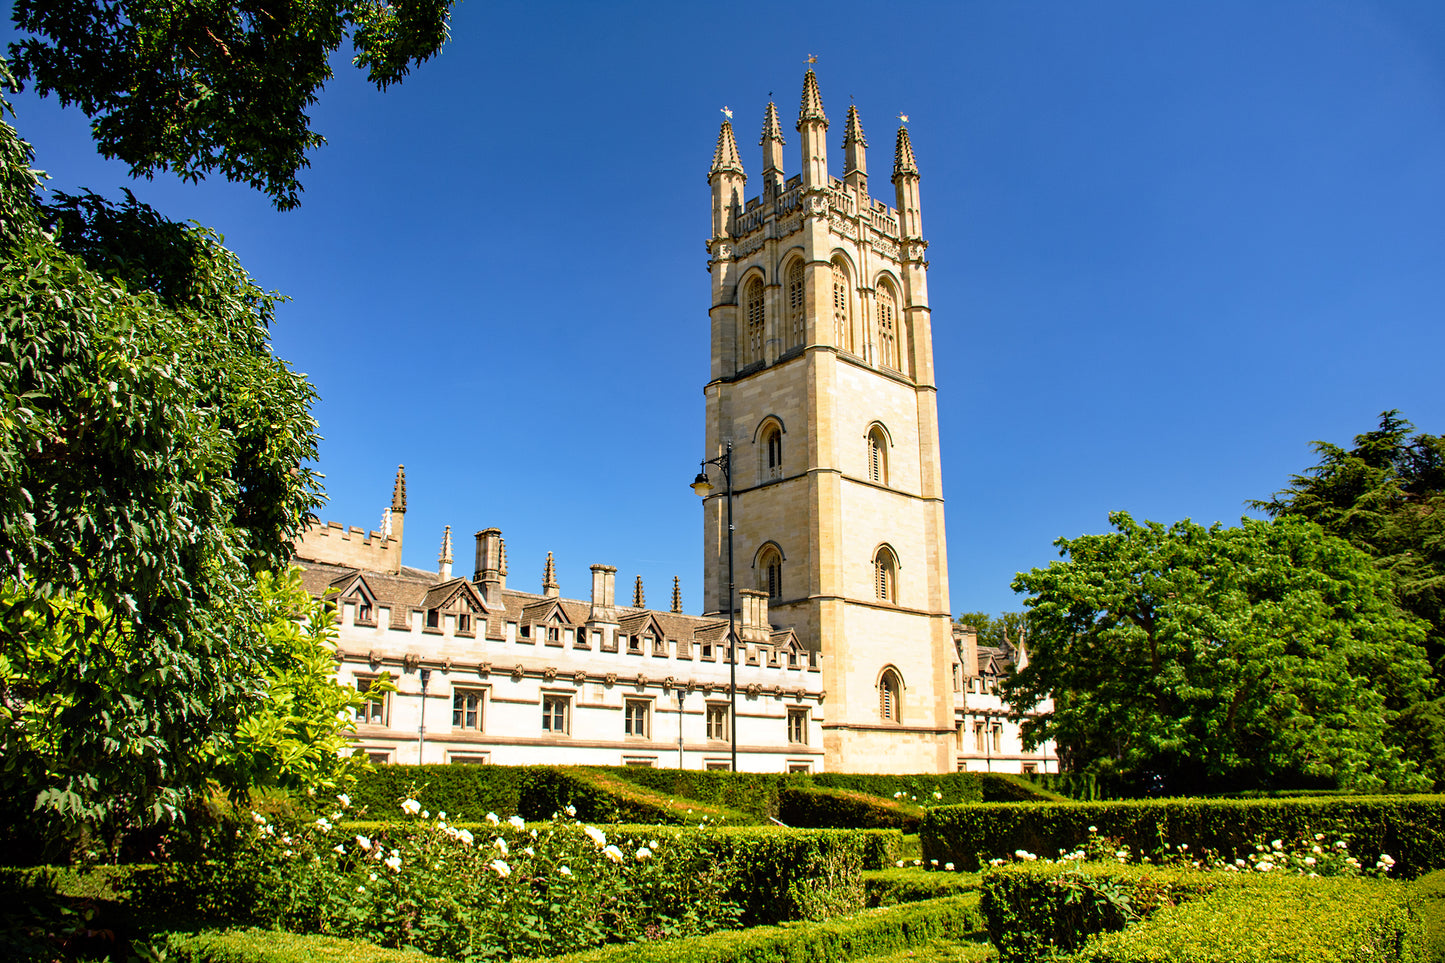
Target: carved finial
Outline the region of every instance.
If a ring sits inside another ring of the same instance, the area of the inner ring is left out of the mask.
[[[399,464],[395,478],[391,511],[396,514],[405,514],[407,499],[404,466]]]
[[[844,148],[846,149],[854,145],[862,147],[867,146],[856,105],[850,104],[846,118]]]
[[[504,577],[507,575],[507,559],[505,541],[504,539],[499,538],[499,557],[500,559],[498,573]]]
[[[712,164],[709,173],[714,174],[731,171],[740,174],[744,173],[733,130],[730,121],[726,119],[722,123]]]
[[[781,130],[775,103],[770,100],[767,105],[765,113],[765,119],[759,144],[764,147],[769,141],[775,141],[780,144],[785,144]]]
[[[642,576],[638,575],[635,581],[633,607],[638,608],[645,608],[645,601]]]
[[[907,126],[900,126],[897,137],[895,152],[895,161],[892,179],[896,182],[899,177],[907,175],[915,176],[919,174]]]
[[[555,566],[553,554],[550,550],[547,554],[544,571],[543,586],[544,594],[552,594],[550,590],[555,590],[559,588],[555,574]]]
[[[801,133],[804,124],[810,122],[820,122],[826,131],[828,124],[828,120],[825,114],[815,74],[810,65],[805,74],[803,91],[797,128]],[[810,58],[809,63],[816,62],[816,58]]]
[[[675,576],[672,595],[672,599],[671,612],[678,614],[682,614],[682,603],[679,577]]]
[[[389,506],[383,513],[379,530],[380,534],[383,539],[390,539],[392,532],[392,511]]]
[[[453,559],[453,553],[451,529],[449,525],[444,527],[444,534],[439,559],[439,574],[444,580],[450,578]]]

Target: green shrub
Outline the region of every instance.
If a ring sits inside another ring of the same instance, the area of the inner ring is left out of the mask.
[[[757,823],[778,814],[778,794],[784,786],[796,784],[800,776],[779,774],[667,769],[644,767],[586,767],[594,771],[606,772],[616,778],[680,800],[690,800],[707,806],[749,813]]]
[[[801,781],[819,788],[845,790],[922,806],[971,803],[984,800],[985,774],[965,772],[938,774],[860,774],[827,772],[801,777]]]
[[[1406,887],[1398,882],[1356,879],[1255,876],[1159,912],[1124,931],[1104,934],[1086,944],[1071,960],[1085,963],[1191,963],[1198,960],[1218,960],[1233,963],[1356,963],[1387,960],[1396,963],[1423,963],[1430,958],[1423,923],[1410,906]]]
[[[987,803],[1045,801],[1064,802],[1069,801],[1069,797],[1039,784],[1023,776],[999,773],[976,773],[980,781],[981,801]]]
[[[179,963],[314,963],[423,963],[434,963],[435,958],[414,950],[382,948],[363,941],[318,935],[301,935],[278,931],[250,929],[246,930],[213,931],[171,936],[167,944],[168,961],[173,959]]]
[[[917,805],[849,790],[799,787],[783,789],[779,795],[779,820],[789,826],[804,828],[895,828],[907,833],[917,833],[924,810]]]
[[[1395,857],[1395,873],[1409,877],[1445,864],[1445,796],[1392,796],[1388,797],[1333,797],[1278,800],[1170,800],[1059,804],[991,804],[934,808],[926,814],[921,833],[925,861],[953,862],[963,869],[978,869],[983,861],[1023,850],[1046,857],[1073,848],[1088,838],[1091,825],[1103,836],[1115,838],[1140,853],[1154,853],[1168,846],[1188,845],[1195,852],[1212,851],[1229,860],[1250,854],[1257,842],[1277,838],[1298,838],[1320,831],[1350,841],[1351,849],[1364,863],[1372,863],[1383,853]]]
[[[905,867],[864,872],[864,881],[867,905],[871,907],[895,905],[975,892],[979,890],[979,876],[974,874],[927,872],[918,867]]]
[[[865,849],[863,866],[865,870],[880,870],[890,868],[903,858],[903,851],[905,844],[905,836],[901,831],[886,829],[864,830]]]
[[[741,932],[716,933],[703,937],[611,947],[555,958],[553,963],[775,963],[822,960],[837,963],[903,951],[940,939],[963,939],[978,933],[983,925],[974,894],[865,911],[846,918],[782,927],[760,926]]]

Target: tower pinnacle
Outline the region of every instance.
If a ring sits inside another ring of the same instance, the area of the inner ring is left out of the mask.
[[[797,129],[801,135],[801,149],[803,164],[802,177],[804,190],[822,189],[828,185],[826,133],[828,125],[814,71],[809,67],[805,74],[803,91]]]
[[[404,465],[398,465],[394,486],[391,509],[394,514],[404,514],[406,510],[406,485],[404,469]]]
[[[828,120],[825,114],[815,73],[811,67],[805,73],[803,90],[797,129],[801,132],[805,123],[812,122],[821,122],[825,131],[828,125]]]
[[[544,568],[543,591],[544,596],[556,597],[561,593],[556,579],[553,553],[548,551]]]
[[[865,197],[867,196],[866,142],[856,105],[850,104],[847,115],[843,147],[845,152],[844,182],[856,189]]]
[[[721,126],[712,164],[709,172],[710,176],[725,172],[744,173],[734,133],[730,121],[725,119]]]
[[[645,599],[642,576],[638,575],[635,582],[633,602],[633,607],[638,608],[645,608]]]
[[[766,198],[782,192],[784,181],[782,148],[785,144],[781,131],[775,103],[770,100],[767,105],[760,143],[763,149],[763,193]]]
[[[448,524],[444,529],[444,535],[439,556],[439,567],[438,574],[442,580],[450,579],[453,561],[453,551],[451,530]]]
[[[895,150],[895,158],[893,174],[893,180],[896,185],[899,178],[906,175],[918,176],[919,172],[907,127],[905,124],[899,128]]]
[[[680,586],[680,578],[675,575],[672,596],[672,600],[671,611],[678,614],[682,613],[682,604]]]

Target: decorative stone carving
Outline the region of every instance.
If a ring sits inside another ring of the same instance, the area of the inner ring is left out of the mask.
[[[543,679],[548,682],[554,681],[557,675],[558,671],[555,666],[546,666],[543,671]]]
[[[511,677],[514,682],[519,682],[523,680],[525,673],[524,667],[518,663],[512,670]]]
[[[368,654],[368,661],[371,667],[374,668],[378,667],[383,661],[383,656],[379,650],[371,650]]]
[[[805,212],[807,216],[821,216],[826,214],[828,210],[828,203],[826,197],[821,194],[812,194],[807,197],[805,203]]]
[[[675,677],[671,676],[667,676],[662,682],[662,686],[665,693],[671,693],[676,683]]]
[[[647,676],[643,673],[639,673],[636,678],[635,682],[636,686],[639,690],[645,688],[647,684]]]
[[[586,683],[587,679],[587,674],[585,670],[579,670],[574,673],[573,680],[574,684],[580,687]]]
[[[795,214],[785,219],[778,224],[778,237],[785,237],[794,233],[801,229],[803,219],[801,214]]]
[[[762,687],[759,683],[752,683],[747,686],[746,691],[747,696],[751,698],[756,698],[761,693]]]
[[[765,240],[763,232],[758,231],[738,243],[735,252],[736,257],[744,257],[749,255],[760,249],[763,245]]]
[[[799,687],[794,690],[795,699],[800,702],[804,700],[806,695],[806,691],[804,687]]]
[[[441,668],[444,673],[448,673],[451,671],[453,664],[452,658],[448,657],[442,660]]]
[[[857,240],[857,227],[841,213],[835,211],[830,214],[829,221],[829,227],[833,232],[845,237]]]
[[[408,652],[403,657],[403,666],[409,670],[414,670],[419,666],[422,658],[420,653],[414,652]]]
[[[618,675],[614,672],[608,672],[605,676],[605,684],[610,687],[615,684]]]
[[[478,664],[477,672],[480,677],[485,677],[489,676],[493,664],[489,662],[482,662]]]

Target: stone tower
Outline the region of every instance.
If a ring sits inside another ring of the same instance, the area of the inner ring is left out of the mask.
[[[814,70],[806,71],[798,122],[802,172],[790,178],[784,173],[784,139],[775,104],[767,104],[762,131],[763,167],[760,196],[746,200],[746,178],[730,120],[722,124],[711,168],[712,229],[708,244],[711,285],[711,372],[706,388],[706,456],[717,457],[732,443],[737,589],[767,592],[771,623],[790,628],[823,659],[825,752],[828,769],[861,772],[940,772],[953,770],[952,646],[930,313],[919,205],[919,175],[906,125],[898,130],[892,178],[896,208],[869,196],[864,132],[856,107],[849,108],[844,127],[844,178],[830,177],[826,137],[829,126]],[[706,611],[725,614],[727,602],[726,505],[721,485],[704,501]]]

